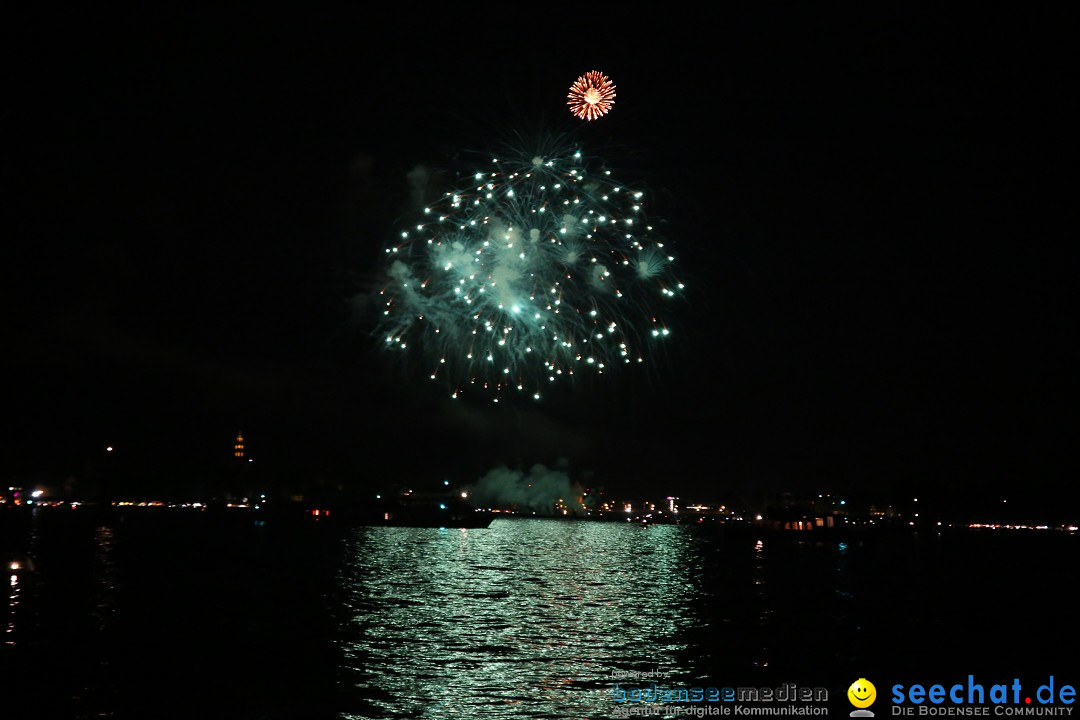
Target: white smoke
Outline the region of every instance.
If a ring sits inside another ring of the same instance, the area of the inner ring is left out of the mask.
[[[582,494],[582,488],[563,471],[549,468],[542,464],[536,464],[527,473],[504,466],[496,467],[484,475],[469,491],[470,500],[477,505],[500,508],[512,508],[522,511],[533,512],[539,515],[563,515],[556,508],[556,503],[561,500],[572,510],[580,507],[577,500]]]
[[[406,178],[410,191],[410,197],[412,206],[418,208],[424,206],[426,198],[430,195],[430,190],[432,178],[432,172],[424,165],[418,163],[413,169],[406,173]]]

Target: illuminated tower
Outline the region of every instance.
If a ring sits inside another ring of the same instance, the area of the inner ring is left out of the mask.
[[[237,433],[234,444],[234,456],[237,460],[242,461],[244,457],[244,439],[241,431]]]

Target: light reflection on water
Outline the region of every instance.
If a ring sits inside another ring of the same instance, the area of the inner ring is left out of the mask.
[[[154,515],[108,524],[62,515],[1,527],[14,551],[32,554],[36,570],[10,579],[0,663],[7,683],[42,717],[290,719],[413,717],[613,717],[613,671],[664,672],[660,687],[797,684],[836,688],[859,676],[928,676],[954,672],[1061,674],[1077,644],[1077,595],[1067,591],[1067,572],[1080,558],[1076,537],[972,534],[813,536],[681,526],[651,527],[565,520],[498,520],[485,530],[289,527],[210,523]],[[1023,620],[1032,616],[1053,630],[1054,642],[1034,647]],[[623,680],[623,687],[649,683]]]
[[[8,621],[5,631],[5,644],[10,645],[15,645],[17,641],[14,634],[17,626],[16,619],[18,615],[18,608],[20,603],[21,587],[20,587],[17,574],[11,573],[9,583],[10,587],[8,601]]]
[[[700,563],[688,528],[673,526],[642,527],[611,524],[533,520],[497,521],[485,530],[389,528],[358,529],[349,536],[340,581],[346,591],[340,640],[347,680],[372,706],[348,717],[472,716],[505,710],[505,715],[570,718],[611,714],[612,670],[660,670],[686,676],[686,637],[695,621],[691,601],[700,590],[691,578]]]
[[[94,558],[94,563],[97,568],[97,584],[92,601],[93,608],[92,614],[96,622],[97,630],[102,633],[107,630],[116,610],[115,605],[116,583],[116,568],[114,559],[115,547],[115,534],[113,528],[106,526],[101,526],[95,529],[94,538],[95,547]]]

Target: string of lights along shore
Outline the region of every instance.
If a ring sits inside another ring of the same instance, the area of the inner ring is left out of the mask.
[[[551,385],[584,372],[603,376],[616,367],[647,362],[653,346],[671,335],[664,318],[685,287],[674,274],[674,257],[645,210],[646,191],[620,181],[601,162],[587,158],[580,148],[566,141],[548,140],[546,146],[485,157],[480,167],[470,168],[458,187],[448,190],[387,248],[386,280],[378,294],[383,316],[378,330],[385,350],[412,353],[431,380],[441,382],[455,399],[465,390],[484,390],[495,403],[509,393],[540,400]]]

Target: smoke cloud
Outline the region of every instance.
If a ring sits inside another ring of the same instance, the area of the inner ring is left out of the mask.
[[[484,475],[470,490],[470,500],[479,505],[500,508],[511,508],[524,512],[533,512],[539,515],[563,515],[562,511],[556,509],[556,503],[562,499],[571,513],[582,508],[578,501],[583,492],[581,486],[571,480],[567,473],[561,470],[549,468],[542,464],[536,464],[527,473],[503,466],[496,467]]]

